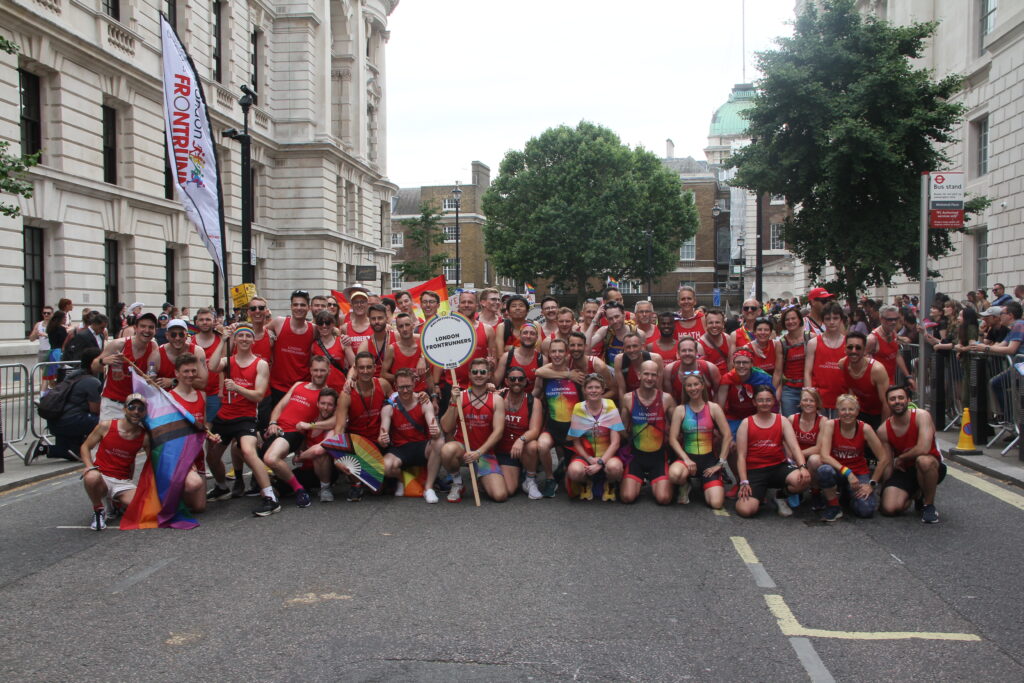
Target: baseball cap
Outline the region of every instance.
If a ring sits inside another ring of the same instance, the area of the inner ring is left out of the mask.
[[[186,321],[179,319],[174,319],[169,322],[166,329],[169,330],[175,328],[182,328],[187,331],[188,327]]]
[[[360,285],[353,285],[343,290],[342,294],[348,301],[352,301],[354,297],[360,294],[367,298],[368,298],[368,289]]]
[[[992,306],[979,314],[982,316],[996,316],[1000,315],[1003,311],[1003,307],[999,306]]]
[[[362,291],[354,291],[349,298],[351,302],[357,298],[361,298],[368,299],[367,293]]]
[[[138,393],[131,393],[126,397],[124,405],[127,406],[136,401],[143,403],[144,405],[147,404],[147,400],[142,394]]]
[[[809,300],[822,299],[827,299],[834,298],[834,295],[826,289],[822,287],[815,287],[809,291],[807,296]]]

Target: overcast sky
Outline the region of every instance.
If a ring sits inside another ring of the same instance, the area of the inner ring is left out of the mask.
[[[740,0],[649,0],[638,2],[602,0],[402,0],[389,19],[390,38],[386,56],[387,100],[387,176],[402,188],[470,181],[470,161],[479,160],[490,166],[494,177],[507,150],[522,149],[526,141],[554,125],[575,125],[583,118],[614,130],[627,145],[644,147],[664,157],[666,137],[674,140],[676,156],[702,159],[711,117],[736,83],[744,82]],[[774,37],[791,34],[794,0],[746,0],[746,79],[756,80],[753,51],[771,47]]]

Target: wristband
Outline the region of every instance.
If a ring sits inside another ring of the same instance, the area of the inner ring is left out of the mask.
[[[840,472],[842,476],[847,477],[848,477],[851,472],[850,468],[843,466]]]
[[[750,484],[749,480],[744,480],[740,481],[740,486],[749,486]]]
[[[727,461],[724,459],[719,459],[717,464],[720,466],[724,467],[727,465]]]
[[[527,443],[527,439],[526,439],[525,435],[521,435],[523,436],[519,437],[519,440],[524,443]]]

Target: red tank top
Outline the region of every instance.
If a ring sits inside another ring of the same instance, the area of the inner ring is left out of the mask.
[[[176,389],[173,389],[169,392],[173,398],[184,410],[195,418],[197,426],[201,427],[205,425],[205,395],[200,391],[196,391],[196,399],[192,401],[187,401],[178,393]]]
[[[492,432],[492,425],[494,413],[494,394],[488,391],[483,404],[474,406],[471,397],[472,391],[463,391],[462,396],[462,406],[469,437],[468,444],[462,432],[461,421],[458,421],[454,439],[465,444],[468,450],[476,450],[488,439]]]
[[[753,395],[748,388],[749,385],[734,385],[728,385],[725,404],[723,408],[727,419],[734,420],[742,419],[753,415],[756,411],[756,407],[753,401]]]
[[[367,340],[367,351],[373,356],[375,365],[374,376],[379,378],[381,374],[383,361],[386,351],[389,345],[395,342],[395,332],[388,332],[385,342],[379,347],[372,334]]]
[[[287,319],[281,327],[279,335],[273,348],[273,361],[270,386],[277,391],[286,392],[295,382],[304,381],[309,381],[309,362],[315,331],[314,326],[305,321],[306,328],[304,333],[298,334],[292,330],[292,319]]]
[[[839,419],[833,421],[833,434],[831,448],[831,454],[842,466],[849,467],[856,475],[865,475],[870,473],[865,455],[864,423],[859,420],[856,423],[855,435],[851,438],[844,437]]]
[[[512,410],[510,402],[506,399],[505,424],[503,435],[496,450],[500,453],[510,454],[516,440],[528,431],[531,413],[529,404],[534,400],[528,391],[523,397],[522,403],[516,410]]]
[[[223,398],[221,407],[217,414],[218,419],[225,420],[240,418],[257,418],[257,402],[251,401],[234,391],[226,391]],[[230,377],[239,387],[250,390],[255,388],[259,359],[255,358],[247,367],[241,367],[238,363],[235,355],[229,359],[230,367]]]
[[[753,415],[746,419],[747,429],[747,450],[746,461],[747,469],[758,469],[773,466],[786,462],[783,444],[782,417],[776,414],[770,426],[766,428],[759,427]]]
[[[123,402],[132,391],[132,378],[128,362],[132,363],[144,373],[148,370],[147,366],[154,344],[150,341],[142,357],[135,358],[132,345],[132,338],[127,338],[122,352],[127,362],[122,364],[122,378],[118,380],[113,377],[113,365],[108,366],[105,384],[102,396],[114,401]],[[153,360],[158,363],[158,357]]]
[[[789,417],[795,433],[796,439],[802,451],[812,447],[816,444],[821,424],[822,418],[821,414],[816,416],[813,426],[810,431],[802,431],[800,424],[800,412]]]
[[[380,434],[381,424],[380,414],[386,398],[378,378],[372,378],[373,386],[371,395],[368,399],[360,393],[357,386],[352,387],[346,431],[362,436],[376,443]]]
[[[333,359],[334,362],[329,363],[329,370],[326,385],[340,392],[342,389],[346,380],[346,374],[337,367],[346,368],[346,360],[343,346],[339,337],[335,337],[334,341],[327,349],[328,353],[325,354],[319,342],[314,341],[311,347],[311,353],[315,356],[325,356]]]
[[[684,328],[681,320],[676,320],[674,335],[676,342],[684,336],[689,336],[695,339],[699,339],[706,331],[704,324],[704,313],[698,312],[693,320],[694,322],[693,326],[688,328]]]
[[[393,404],[393,408],[390,433],[391,444],[396,447],[411,443],[426,441],[430,438],[423,407],[417,400],[412,409],[405,409],[413,421],[409,420],[399,407],[400,399],[395,398]]]
[[[881,401],[871,379],[871,370],[876,361],[869,358],[867,367],[859,378],[854,378],[849,371],[849,362],[843,365],[843,373],[845,388],[851,393],[858,398],[861,412],[872,415],[880,415],[882,410]]]
[[[685,375],[681,377],[679,371],[679,367],[682,361],[676,361],[665,368],[669,374],[673,398],[679,403],[686,403],[687,399],[684,396],[684,385]],[[712,378],[709,367],[712,365],[707,361],[697,358],[696,362],[699,372],[703,377],[710,393],[712,387]]]
[[[518,360],[515,355],[513,348],[508,351],[508,358],[506,364],[506,375],[511,368],[520,368],[524,371],[527,381],[527,390],[530,391],[534,384],[537,370],[539,366],[543,365],[543,358],[541,354],[535,353],[530,363],[524,366]]]
[[[263,336],[254,340],[251,349],[252,353],[259,358],[265,360],[272,368],[273,350],[272,338],[270,332],[265,330]]]
[[[705,352],[703,356],[710,362],[714,363],[723,374],[728,371],[728,363],[729,345],[727,337],[723,334],[723,346],[716,346],[707,342],[702,335],[697,340]]]
[[[479,358],[487,358],[489,351],[486,333],[487,327],[482,323],[478,322],[476,325],[476,345],[471,354],[470,358],[464,363],[456,369],[456,378],[460,387],[464,390],[468,389],[471,365],[472,360]],[[441,375],[450,379],[450,372],[446,372]]]
[[[350,319],[346,319],[344,323],[344,334],[350,338],[350,344],[354,353],[358,352],[359,347],[362,343],[373,336],[373,331],[368,322],[366,328],[361,332],[356,331]]]
[[[221,377],[220,372],[208,372],[208,378],[206,386],[204,390],[207,396],[215,396],[219,393],[221,382]],[[203,347],[208,361],[211,357],[222,342],[222,338],[218,335],[214,334],[213,341],[208,347]],[[202,346],[196,341],[197,345]]]
[[[735,346],[738,348],[750,344],[754,339],[751,333],[749,333],[745,327],[741,326],[735,330]]]
[[[758,346],[758,350],[752,350],[753,360],[753,365],[765,371],[770,375],[774,373],[776,362],[776,342],[773,340],[769,340],[767,348],[761,349],[756,340],[751,342],[747,345],[750,347]],[[760,356],[757,351],[761,351],[765,357]]]
[[[901,436],[897,436],[894,431],[892,425],[892,418],[886,420],[885,424],[887,439],[893,451],[894,457],[899,455],[915,447],[919,436],[919,430],[917,422],[917,410],[911,408],[909,425],[905,433]],[[934,435],[928,454],[942,461],[942,455],[936,444]]]
[[[897,367],[896,362],[897,357],[900,351],[900,344],[894,335],[892,340],[886,340],[880,327],[873,331],[877,344],[873,358],[881,363],[888,373],[890,384],[895,384]]]
[[[95,465],[103,475],[116,479],[129,480],[133,478],[136,455],[142,447],[146,433],[144,429],[136,439],[126,439],[119,434],[118,428],[119,420],[111,420],[109,429],[98,445],[94,460]]]
[[[662,349],[659,345],[659,341],[657,338],[647,343],[646,348],[653,356],[655,354],[663,357],[665,367],[671,362],[677,360],[676,347],[675,342],[668,350]]]
[[[163,378],[169,378],[173,379],[176,376],[175,371],[175,361],[171,360],[167,352],[167,344],[159,346],[159,360],[158,377]],[[194,353],[196,345],[194,341],[189,341],[185,350],[189,353]]]
[[[623,353],[621,367],[623,371],[626,391],[631,392],[637,389],[640,385],[639,367],[641,363],[651,359],[651,353],[647,351],[642,351],[640,361],[636,363],[632,361]]]
[[[823,335],[818,334],[816,338],[818,339],[811,376],[812,380],[812,385],[818,389],[824,408],[831,409],[836,408],[836,399],[845,389],[845,379],[838,363],[845,355],[845,341],[835,348],[831,348],[825,343]]]
[[[783,345],[783,375],[786,386],[798,388],[803,386],[806,352],[806,340],[792,346],[780,340]]]
[[[422,356],[422,349],[417,343],[413,355],[405,355],[402,351],[397,341],[391,344],[393,355],[393,360],[391,366],[391,374],[395,374],[398,369],[409,369],[415,372]],[[415,392],[425,391],[427,387],[425,376],[418,379],[414,387]]]
[[[297,423],[302,422],[316,421],[319,412],[317,404],[321,390],[308,388],[308,383],[301,383],[293,389],[290,400],[285,406],[277,419],[278,425],[285,432],[298,432]]]

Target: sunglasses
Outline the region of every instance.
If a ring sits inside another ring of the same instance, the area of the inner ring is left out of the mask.
[[[52,315],[52,311],[44,311],[43,314],[45,316],[47,316]]]
[[[486,370],[471,370],[470,374],[476,376],[484,376],[490,373]]]
[[[333,322],[329,321],[323,322],[325,321],[321,321],[316,323],[317,326],[325,326],[329,327],[333,326]]]
[[[528,380],[525,375],[518,375],[514,376],[508,376],[506,379],[507,382],[512,383],[524,383]]]
[[[693,371],[683,371],[681,374],[684,376],[698,376],[701,374],[699,370],[695,370]]]
[[[409,391],[413,390],[413,385],[404,385],[402,386],[398,386],[397,385],[396,390],[400,392]]]
[[[851,351],[856,351],[863,350],[864,347],[860,345],[846,345],[846,350]]]
[[[133,404],[125,407],[125,412],[140,412],[145,413],[146,409],[145,405],[137,403],[133,403]]]
[[[253,306],[249,306],[248,310],[251,311],[264,311],[268,308],[266,305],[251,305]]]
[[[755,311],[760,310],[760,307],[756,306],[743,306],[743,310],[746,311]]]
[[[166,337],[182,337],[186,336],[186,332],[181,330],[174,330],[166,332]]]

